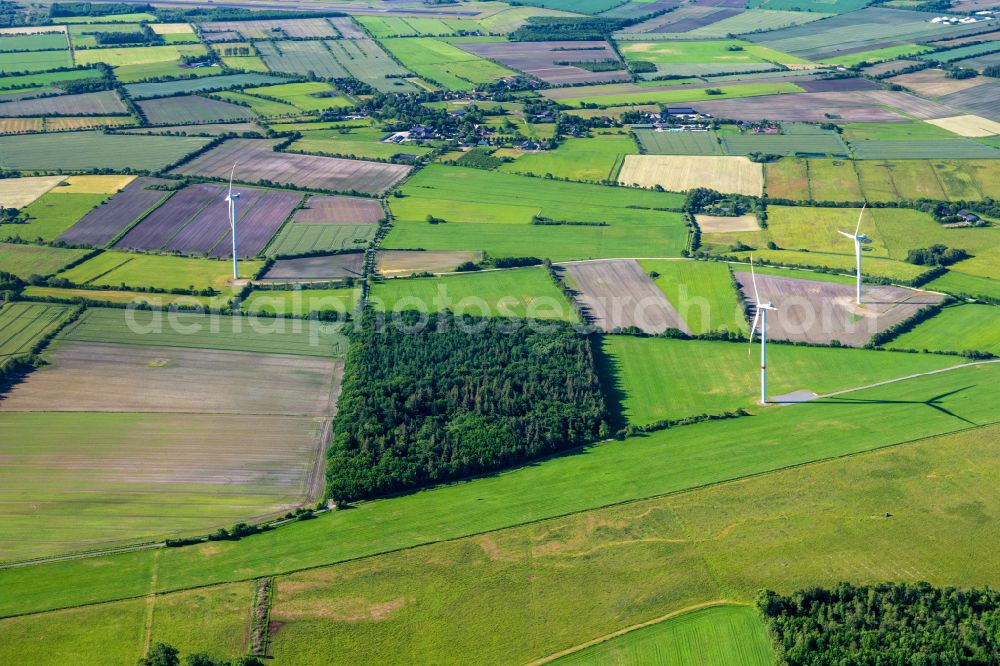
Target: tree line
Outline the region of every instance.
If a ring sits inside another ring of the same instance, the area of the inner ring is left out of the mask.
[[[375,315],[367,316],[361,331],[354,331],[329,454],[328,485],[330,497],[339,502],[377,496],[512,466],[521,462],[593,441],[608,434],[603,401],[589,340],[565,322],[548,322],[531,327],[515,320],[458,317],[448,312],[427,316],[426,325],[416,332],[401,330],[419,324],[419,312],[402,312],[399,322],[376,327]]]

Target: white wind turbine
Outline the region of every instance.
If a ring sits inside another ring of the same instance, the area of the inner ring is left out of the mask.
[[[767,315],[768,311],[777,309],[770,303],[763,303],[760,298],[756,283],[752,255],[750,259],[751,273],[754,292],[756,312],[753,324],[750,331],[750,347],[747,354],[752,354],[753,337],[759,320],[761,326],[761,404],[767,404],[766,371],[766,333]]]
[[[228,194],[226,198],[228,205],[229,219],[232,235],[232,247],[233,277],[234,281],[239,279],[238,273],[237,256],[237,231],[236,227],[237,215],[237,201],[241,193],[233,193],[233,182],[236,166],[235,162],[231,174]]]
[[[842,231],[837,231],[842,235],[853,240],[855,244],[856,260],[856,300],[858,305],[862,305],[862,244],[869,244],[873,241],[867,235],[859,233],[863,215],[866,208],[866,204],[864,204],[858,219],[856,230],[854,234]]]

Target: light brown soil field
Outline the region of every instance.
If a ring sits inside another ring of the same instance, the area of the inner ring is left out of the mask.
[[[150,27],[153,32],[158,35],[181,34],[189,34],[194,32],[193,27],[187,23],[164,23],[160,24],[151,24]]]
[[[401,251],[379,251],[377,258],[377,270],[381,275],[390,276],[409,275],[415,273],[427,272],[436,273],[449,272],[466,261],[477,262],[482,260],[482,252],[442,251]]]
[[[755,215],[749,214],[736,217],[731,217],[704,215],[699,214],[695,216],[696,221],[702,233],[709,233],[751,231],[756,231],[760,230],[760,226]]]
[[[0,401],[0,411],[66,411],[243,414],[326,417],[335,414],[335,399],[343,369],[343,360],[226,351],[69,342],[63,341],[48,355],[49,365],[30,374]],[[273,325],[273,320],[254,321],[262,327]]]
[[[700,187],[710,188],[720,192],[753,195],[761,195],[763,190],[763,169],[761,164],[752,162],[747,157],[725,156],[678,156],[656,155],[628,155],[619,175],[619,182],[624,185],[636,185],[649,188],[659,185],[668,190],[681,192]]]
[[[62,117],[48,117],[44,119],[44,126],[46,131],[52,132],[85,129],[94,129],[106,127],[117,127],[133,125],[137,122],[130,116],[64,116]]]
[[[16,134],[28,132],[36,132],[42,130],[42,118],[0,118],[0,134]]]
[[[229,139],[219,146],[174,170],[173,173],[223,179],[228,179],[234,163],[240,163],[236,175],[237,181],[252,183],[267,180],[280,184],[288,184],[308,188],[348,192],[353,191],[379,195],[410,173],[411,166],[277,152],[272,149],[279,141],[258,139]]]
[[[757,283],[761,298],[774,304],[777,310],[768,315],[768,336],[773,339],[826,344],[836,340],[846,345],[861,347],[876,334],[912,316],[923,307],[941,302],[945,296],[928,292],[889,286],[863,285],[864,306],[858,307],[855,302],[855,286],[850,284],[839,284],[758,274]],[[752,298],[753,290],[750,273],[741,271],[733,273],[745,294]]]
[[[65,185],[61,185],[53,190],[53,194],[104,194],[111,195],[119,192],[135,180],[137,176],[125,175],[83,175],[65,177]]]
[[[957,116],[927,120],[927,122],[938,126],[964,137],[984,137],[1000,134],[1000,123],[980,116],[972,115]]]
[[[28,35],[59,32],[66,32],[66,26],[58,25],[60,26],[34,26],[12,27],[0,28],[0,35]]]
[[[0,497],[5,510],[5,527],[0,536],[0,560],[20,559],[162,539],[169,536],[205,534],[241,521],[256,522],[282,515],[290,509],[320,500],[322,491],[323,447],[329,435],[328,420],[308,417],[199,414],[26,413],[0,412]],[[33,445],[23,445],[29,435]]]
[[[984,77],[976,77],[969,79],[956,79],[948,78],[942,69],[926,69],[920,71],[896,76],[887,80],[891,83],[900,85],[920,95],[928,97],[937,97],[973,88],[983,84],[989,80]]]
[[[11,208],[23,208],[36,200],[64,180],[64,176],[41,176],[24,178],[0,179],[0,206]]]
[[[356,224],[380,222],[386,217],[379,200],[319,195],[308,198],[305,207],[296,211],[293,216],[292,221],[296,223],[311,224]]]
[[[669,328],[675,328],[690,333],[690,329],[663,294],[635,260],[605,260],[567,263],[558,266],[565,271],[568,283],[579,293],[574,297],[584,309],[592,322],[607,332],[620,327],[635,326],[648,333],[660,333]]]
[[[351,253],[350,254],[330,255],[277,260],[264,276],[260,280],[265,281],[311,281],[341,279],[354,277],[359,279],[363,273],[364,253]]]

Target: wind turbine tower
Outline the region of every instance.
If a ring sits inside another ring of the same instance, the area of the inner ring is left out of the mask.
[[[226,198],[228,205],[229,219],[232,235],[232,247],[233,277],[234,281],[239,279],[238,273],[237,234],[236,224],[237,220],[237,201],[241,193],[233,193],[233,182],[236,166],[235,162],[231,174],[228,194]]]
[[[866,208],[866,203],[862,209],[859,215],[856,231],[852,234],[842,231],[837,231],[842,235],[853,240],[855,244],[856,262],[856,301],[858,305],[862,305],[862,244],[869,244],[873,242],[866,234],[860,234],[860,228],[864,212]]]
[[[755,332],[759,321],[760,324],[761,360],[761,393],[760,404],[767,404],[766,355],[766,337],[767,315],[768,311],[777,309],[770,303],[763,303],[760,298],[756,282],[752,256],[751,255],[750,260],[752,280],[754,291],[756,312],[753,324],[750,331],[750,347],[747,354],[752,354],[753,338]]]

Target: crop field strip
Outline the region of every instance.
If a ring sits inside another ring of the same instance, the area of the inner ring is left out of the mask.
[[[856,392],[840,398],[797,405],[751,419],[705,423],[629,440],[627,444],[610,443],[588,448],[584,453],[494,476],[408,496],[403,499],[363,504],[349,512],[338,512],[248,542],[232,542],[160,552],[157,590],[166,591],[233,580],[230,572],[239,569],[243,578],[322,565],[427,542],[454,538],[655,495],[661,495],[825,459],[844,456],[967,429],[967,419],[982,425],[997,421],[996,404],[987,398],[984,387],[1000,370],[995,364],[962,369]],[[0,571],[7,594],[0,607],[0,614],[22,613],[148,594],[150,587],[148,568],[152,552],[122,555]],[[817,440],[812,429],[800,427],[821,415],[838,436]],[[927,399],[967,387],[939,400],[944,408],[961,418],[928,409]],[[435,517],[441,516],[440,529],[429,535],[425,525],[436,524]],[[529,493],[512,492],[516,486],[534,489]],[[101,563],[116,562],[113,573]],[[336,541],[328,539],[331,529],[339,535]],[[416,524],[411,515],[423,516]]]
[[[347,223],[328,224],[320,223],[304,223],[293,221],[282,228],[267,247],[264,253],[268,256],[293,256],[322,251],[331,251],[351,249],[366,249],[375,238],[379,227],[377,223],[361,223],[357,224]]]
[[[252,73],[247,74],[236,74],[157,82],[137,83],[123,86],[130,97],[137,100],[160,97],[167,97],[180,94],[191,94],[206,91],[254,86],[281,83],[286,81],[279,77]]]
[[[148,289],[156,291],[187,290],[194,289],[203,290],[210,289],[220,292],[231,292],[232,267],[230,263],[207,258],[194,258],[155,254],[138,254],[112,250],[104,252],[66,270],[59,275],[77,285],[89,288],[128,289]],[[260,260],[243,260],[239,264],[241,276],[252,277],[264,266]]]
[[[185,156],[202,148],[212,139],[201,137],[177,137],[104,134],[98,131],[83,131],[46,135],[23,135],[0,137],[0,167],[12,169],[31,170],[63,169],[72,170],[110,169],[117,170],[129,169],[158,170],[175,163]]]
[[[409,166],[276,152],[272,149],[280,142],[273,140],[243,139],[229,139],[219,146],[176,169],[174,173],[228,180],[233,162],[240,161],[249,166],[241,174],[241,180],[249,182],[264,180],[306,188],[374,194],[383,193],[412,171]]]
[[[0,370],[12,359],[30,353],[41,338],[59,325],[69,312],[68,307],[57,305],[18,302],[0,305]]]
[[[114,90],[70,95],[62,95],[10,102],[0,103],[0,116],[7,117],[22,116],[85,115],[101,115],[128,114],[128,110]]]
[[[136,105],[150,124],[159,125],[182,123],[198,123],[255,120],[256,116],[252,110],[236,104],[197,95],[185,95],[174,97],[159,98],[137,101]]]
[[[431,38],[392,38],[382,40],[382,45],[405,66],[423,78],[447,89],[461,91],[471,90],[481,84],[490,82],[502,77],[513,75],[515,72],[444,41]]]
[[[278,259],[260,279],[274,282],[323,281],[350,278],[363,278],[364,253],[359,252],[334,255],[325,255],[296,258]]]
[[[625,81],[630,78],[623,62],[621,70],[605,72],[593,72],[577,67],[557,63],[619,61],[618,56],[607,42],[599,41],[564,42],[557,41],[524,43],[506,42],[472,42],[455,44],[461,49],[490,60],[497,61],[510,68],[522,71],[553,85],[561,85]]]

